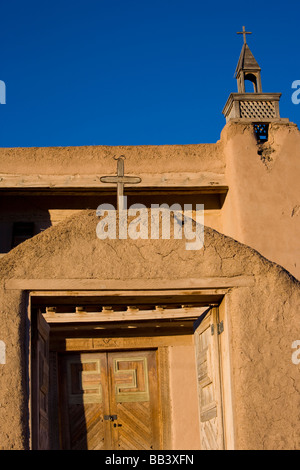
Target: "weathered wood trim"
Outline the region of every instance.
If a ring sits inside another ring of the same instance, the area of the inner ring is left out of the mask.
[[[161,414],[162,430],[161,443],[161,449],[166,450],[172,449],[172,414],[170,396],[170,375],[169,352],[169,346],[158,347],[157,358],[158,362],[159,382],[160,398],[161,404],[160,403]]]
[[[171,280],[156,279],[150,280],[109,280],[87,279],[13,279],[5,280],[5,289],[17,289],[34,291],[41,290],[55,290],[59,291],[66,290],[73,290],[77,291],[88,290],[112,290],[135,291],[135,295],[139,295],[139,290],[144,291],[158,290],[162,293],[163,290],[182,289],[194,289],[244,287],[253,286],[255,281],[254,276],[236,276],[232,277],[214,277]]]
[[[235,428],[236,419],[235,412],[238,408],[234,402],[235,402],[234,398],[235,396],[233,388],[232,367],[232,344],[233,342],[231,337],[232,331],[231,318],[229,312],[228,302],[225,296],[218,309],[219,315],[219,321],[223,321],[224,327],[224,331],[219,337],[220,355],[221,375],[221,379],[223,403],[224,440],[225,448],[227,450],[235,450],[236,446],[235,441],[237,431]]]
[[[131,290],[88,290],[84,291],[72,290],[64,290],[60,291],[50,290],[34,290],[30,291],[31,297],[63,297],[67,296],[78,297],[100,297],[105,296],[121,297],[119,298],[134,296],[143,297],[151,295],[152,297],[157,296],[161,297],[163,291],[163,295],[172,296],[184,295],[185,296],[223,296],[228,292],[230,288],[220,288],[212,289],[203,289],[196,289],[190,290],[186,289],[180,290],[181,289],[165,290],[145,290],[141,291]]]
[[[59,433],[59,423],[58,406],[59,402],[58,389],[58,355],[56,351],[50,351],[49,356],[49,378],[51,386],[49,389],[49,412],[50,434],[50,450],[60,450]]]
[[[211,338],[213,346],[212,350],[213,354],[212,358],[214,362],[215,376],[215,390],[217,402],[218,406],[217,407],[219,414],[217,418],[218,420],[218,426],[220,431],[219,442],[220,448],[223,449],[225,448],[224,425],[224,420],[223,397],[221,379],[221,375],[222,373],[221,368],[221,364],[220,345],[219,343],[220,337],[217,331],[219,322],[219,308],[214,307],[211,312],[211,319],[214,325],[216,333]]]
[[[162,348],[172,346],[189,346],[191,343],[191,335],[147,336],[119,337],[94,337],[91,331],[91,337],[76,338],[68,337],[59,338],[59,337],[51,339],[50,350],[58,352],[91,351],[99,351],[133,349],[141,349]]]
[[[149,320],[154,319],[158,320],[171,319],[178,319],[197,318],[203,314],[208,307],[187,307],[189,308],[169,309],[163,309],[162,311],[150,310],[143,310],[132,313],[129,311],[114,311],[111,313],[94,312],[72,313],[54,313],[44,314],[44,317],[48,324],[55,323],[80,323],[85,322],[89,323],[100,322],[118,322],[142,320]]]
[[[218,321],[218,308],[213,308],[200,324],[194,333],[198,383],[199,408],[201,447],[202,450],[219,450],[224,449],[224,435],[222,394],[221,388],[219,342],[219,337],[217,329]]]
[[[81,189],[101,189],[116,188],[115,183],[104,183],[100,181],[101,174],[83,175],[50,175],[43,175],[10,174],[0,173],[0,189],[38,189],[42,188],[47,189],[72,189],[76,188]],[[181,172],[177,173],[171,172],[170,173],[150,174],[152,173],[138,174],[142,181],[139,185],[138,191],[142,188],[169,188],[173,187],[186,188],[192,187],[223,188],[228,188],[224,174],[208,172],[194,173],[196,172]],[[128,183],[126,187],[132,189],[135,185]]]

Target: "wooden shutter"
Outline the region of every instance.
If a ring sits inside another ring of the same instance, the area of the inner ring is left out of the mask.
[[[200,426],[201,450],[220,450],[224,448],[224,439],[222,409],[221,383],[220,376],[220,362],[218,342],[218,310],[214,307],[206,316],[195,331],[195,340],[198,382],[200,421]]]
[[[50,328],[40,312],[38,312],[37,319],[37,331],[35,337],[35,353],[33,356],[33,392],[32,396],[33,420],[33,448],[36,450],[49,450],[49,413],[48,415],[49,399],[49,332]]]

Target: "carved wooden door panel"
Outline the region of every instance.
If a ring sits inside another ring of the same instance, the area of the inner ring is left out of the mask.
[[[201,450],[220,450],[224,448],[222,405],[222,400],[219,356],[218,337],[218,313],[217,309],[213,309],[207,315],[195,332],[195,339],[199,397],[200,419],[200,428]]]
[[[100,450],[109,448],[110,444],[110,437],[104,417],[109,412],[108,403],[108,399],[107,362],[105,353],[93,353],[89,354],[73,354],[64,356],[61,362],[60,373],[60,395],[61,399],[60,404],[62,426],[61,431],[62,448],[70,450]]]
[[[155,351],[139,351],[137,352],[110,353],[108,356],[108,365],[111,391],[110,395],[111,407],[111,413],[117,417],[112,424],[112,443],[113,449],[122,450],[147,450],[160,448],[160,440],[158,390],[158,383]]]
[[[86,449],[90,450],[131,449],[159,449],[159,424],[156,355],[154,351],[129,351],[131,352],[97,353],[83,353],[65,355],[62,359],[60,369],[60,404],[61,426],[61,440],[63,449]]]

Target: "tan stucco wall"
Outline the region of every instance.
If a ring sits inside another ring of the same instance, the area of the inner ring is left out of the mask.
[[[300,283],[284,270],[263,258],[252,249],[208,228],[205,231],[205,247],[198,251],[186,251],[185,240],[113,240],[101,241],[94,235],[98,220],[90,210],[45,231],[14,249],[0,260],[0,276],[3,281],[12,278],[27,279],[94,279],[123,281],[143,279],[150,289],[152,280],[183,280],[211,277],[234,278],[241,275],[248,276],[253,282],[251,286],[233,288],[226,296],[230,333],[230,352],[232,364],[232,384],[235,443],[237,449],[260,448],[299,448],[299,380],[300,368],[291,361],[291,344],[299,334]],[[6,290],[2,282],[0,315],[1,337],[7,344],[7,364],[0,366],[0,424],[0,441],[3,448],[24,448],[28,439],[27,406],[22,406],[27,392],[25,359],[27,350],[24,323],[27,314],[25,304],[20,309],[20,292]]]
[[[183,145],[139,146],[98,146],[31,148],[0,148],[0,173],[9,174],[34,175],[97,175],[116,174],[116,161],[112,158],[125,154],[126,173],[137,175],[144,173],[207,172],[224,173],[225,163],[222,150],[222,142],[214,144]]]
[[[296,125],[291,123],[274,123],[269,125],[269,140],[264,145],[263,155],[258,155],[258,148],[251,123],[246,124],[242,123],[230,123],[222,130],[222,138],[226,160],[226,179],[230,188],[222,210],[222,232],[231,237],[254,248],[267,258],[283,266],[300,280],[300,264],[299,260],[300,246],[300,187],[299,183],[300,167],[300,133]]]
[[[238,448],[259,449],[272,449],[279,450],[300,448],[299,418],[300,400],[299,387],[300,367],[292,363],[292,342],[299,337],[299,294],[288,278],[283,278],[275,269],[269,274],[269,283],[259,282],[254,296],[250,288],[242,288],[232,293],[228,298],[232,329],[231,336],[234,397],[235,427],[236,444]],[[260,313],[256,314],[258,304]]]
[[[300,279],[300,264],[296,256],[300,251],[300,186],[297,178],[300,173],[300,132],[295,124],[284,121],[269,123],[269,140],[264,146],[262,155],[258,155],[259,148],[254,135],[252,123],[241,122],[228,122],[223,129],[219,141],[214,144],[149,146],[121,146],[117,147],[101,146],[0,149],[0,176],[13,175],[21,179],[18,184],[22,189],[22,176],[32,178],[33,187],[38,187],[38,178],[61,176],[72,177],[88,175],[95,175],[96,181],[100,175],[115,174],[116,163],[112,156],[126,155],[126,173],[137,175],[150,175],[179,174],[199,174],[199,183],[203,174],[210,175],[213,182],[215,176],[221,177],[229,189],[223,207],[209,207],[208,199],[204,200],[203,196],[195,195],[193,203],[205,203],[205,224],[233,238],[254,248],[267,258],[281,265],[293,274],[296,278]],[[55,223],[70,215],[71,211],[78,210],[73,203],[64,208],[62,197],[58,208],[49,200],[49,211],[38,215],[37,223],[42,229],[48,222]],[[8,200],[0,216],[0,222],[7,238],[11,237],[9,222],[21,218]],[[29,201],[31,207],[23,211],[23,218],[36,218],[36,207]],[[11,240],[7,239],[0,251],[5,251]],[[0,188],[8,183],[0,178]],[[163,202],[170,203],[170,197],[166,195]],[[145,203],[143,196],[138,196],[140,203]],[[182,203],[180,196],[176,196],[176,202]],[[103,201],[99,194],[99,204]]]
[[[169,355],[170,357],[170,382],[173,436],[172,434],[173,449],[190,450],[196,450],[200,448],[198,395],[197,384],[197,376],[195,360],[195,350],[193,342],[193,337],[191,337],[191,346],[176,346],[170,347]]]
[[[13,290],[4,293],[2,281],[1,284],[0,307],[0,339],[5,342],[6,348],[6,364],[0,364],[0,450],[27,448],[28,442],[28,415],[27,411],[28,407],[26,392],[28,385],[25,372],[26,368],[26,346],[28,330],[28,324],[26,329],[26,305],[23,292]]]

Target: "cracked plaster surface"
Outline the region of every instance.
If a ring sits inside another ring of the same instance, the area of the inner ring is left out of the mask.
[[[96,226],[98,219],[93,211],[84,211],[74,217],[66,220],[18,246],[0,260],[0,309],[1,339],[6,341],[8,362],[5,367],[0,368],[1,389],[0,396],[1,445],[5,448],[26,448],[26,420],[24,416],[24,339],[26,335],[25,315],[19,313],[26,310],[24,294],[18,291],[5,291],[4,282],[8,278],[53,279],[91,278],[106,279],[160,279],[164,280],[213,277],[253,276],[254,286],[230,289],[226,302],[229,315],[229,330],[232,371],[236,441],[237,449],[300,448],[299,435],[299,368],[291,362],[291,343],[295,340],[299,329],[300,283],[281,267],[267,260],[254,250],[209,228],[205,228],[204,248],[197,251],[185,251],[185,240],[99,240],[96,236]]]

